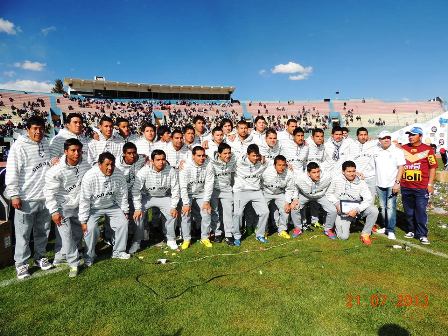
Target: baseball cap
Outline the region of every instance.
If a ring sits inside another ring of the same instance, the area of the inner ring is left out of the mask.
[[[389,131],[385,130],[381,131],[378,135],[378,139],[382,139],[387,136],[391,137],[391,133]]]
[[[423,135],[423,131],[421,127],[413,127],[413,128],[406,132],[406,134],[408,134],[417,135],[415,134]]]

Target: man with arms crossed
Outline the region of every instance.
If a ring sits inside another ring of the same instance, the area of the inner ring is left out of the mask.
[[[84,236],[87,249],[85,260],[86,266],[92,266],[96,256],[95,252],[95,248],[99,234],[98,222],[103,215],[110,220],[110,227],[115,233],[115,242],[113,246],[113,251],[112,258],[123,259],[129,259],[130,255],[125,251],[126,247],[128,232],[128,217],[129,208],[127,190],[127,185],[123,174],[117,169],[115,169],[115,157],[109,152],[104,152],[99,155],[98,160],[98,164],[87,171],[82,180],[81,186],[79,208],[79,219]]]
[[[159,209],[165,218],[165,229],[167,241],[167,246],[175,251],[178,247],[176,242],[175,229],[175,221],[178,215],[177,206],[179,202],[180,196],[178,177],[176,170],[167,164],[165,153],[161,150],[156,149],[151,154],[152,165],[146,165],[137,173],[137,177],[132,189],[133,201],[135,209],[134,218],[137,225],[137,231],[135,235],[141,238],[143,235],[143,217],[146,217],[146,211],[154,207]]]

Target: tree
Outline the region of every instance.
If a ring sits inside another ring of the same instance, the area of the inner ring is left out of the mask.
[[[62,94],[67,93],[64,90],[63,83],[61,79],[56,79],[55,82],[54,87],[52,89],[52,93],[58,93]]]

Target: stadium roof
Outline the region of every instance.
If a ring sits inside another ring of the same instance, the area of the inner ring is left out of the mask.
[[[100,79],[89,80],[73,78],[64,78],[64,84],[70,87],[70,92],[88,95],[95,95],[100,94],[110,96],[113,92],[122,97],[125,92],[128,93],[140,94],[143,96],[163,94],[174,95],[189,95],[198,96],[196,95],[212,96],[216,95],[221,96],[230,96],[236,88],[228,86],[202,86],[180,85],[145,84],[139,83],[134,83],[111,81]]]

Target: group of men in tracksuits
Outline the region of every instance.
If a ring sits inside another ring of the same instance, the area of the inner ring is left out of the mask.
[[[285,130],[280,132],[267,128],[263,117],[255,117],[253,130],[249,133],[248,122],[240,120],[234,129],[231,120],[225,119],[209,133],[205,131],[205,119],[200,116],[194,117],[192,125],[171,131],[165,126],[157,127],[147,122],[142,123],[140,137],[130,134],[128,121],[121,117],[114,123],[107,115],[101,119],[94,139],[83,137],[83,119],[80,114],[70,113],[65,120],[66,126],[48,143],[44,136],[45,121],[35,116],[28,120],[26,132],[12,145],[7,164],[6,193],[15,209],[15,232],[16,236],[15,257],[17,276],[20,280],[29,276],[30,238],[32,230],[34,239],[34,260],[41,269],[46,270],[65,262],[70,266],[69,277],[76,277],[82,259],[78,252],[83,238],[85,243],[84,264],[90,267],[96,259],[95,248],[99,235],[99,222],[103,217],[113,245],[112,258],[125,259],[140,250],[149,209],[157,208],[164,219],[163,229],[168,247],[174,250],[179,248],[176,240],[178,227],[182,237],[181,250],[190,247],[192,236],[192,224],[200,233],[200,243],[207,248],[224,240],[230,246],[241,246],[242,228],[256,218],[255,239],[264,244],[268,242],[266,234],[268,221],[272,221],[277,228],[279,236],[286,239],[295,238],[302,234],[303,211],[307,203],[319,204],[326,213],[324,232],[329,238],[348,239],[351,222],[360,215],[367,218],[360,238],[364,244],[370,245],[370,235],[379,211],[373,204],[375,183],[371,183],[372,142],[367,138],[362,142],[345,138],[341,128],[335,127],[329,140],[324,143],[324,131],[315,128],[308,140],[295,119],[288,120]],[[55,258],[52,265],[45,256],[45,252],[51,221],[56,224]],[[318,210],[315,206],[310,208],[312,218],[318,218]],[[288,233],[288,223],[293,225],[292,233]],[[127,242],[131,232],[131,244],[127,250]]]

